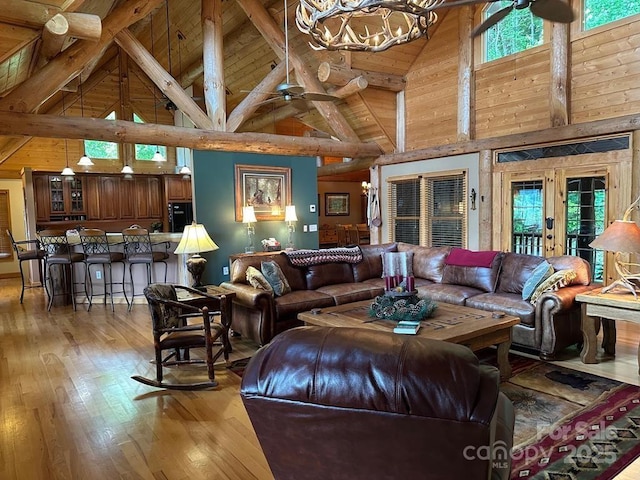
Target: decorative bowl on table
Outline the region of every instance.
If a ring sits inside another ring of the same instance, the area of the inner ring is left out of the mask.
[[[427,298],[419,298],[415,292],[385,292],[384,295],[376,297],[370,307],[368,313],[370,317],[375,318],[399,321],[421,321],[432,315],[437,306],[435,302]],[[387,293],[393,293],[397,295],[387,295]]]

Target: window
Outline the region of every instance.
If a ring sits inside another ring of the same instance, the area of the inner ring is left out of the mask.
[[[85,151],[88,156],[93,159],[101,159],[110,160],[119,158],[118,148],[118,144],[114,142],[91,140],[85,140],[84,143]],[[104,118],[107,120],[116,120],[116,115],[114,110]]]
[[[138,160],[149,161],[153,160],[154,154],[158,151],[163,157],[165,160],[167,157],[167,150],[166,146],[155,145],[135,144],[135,159]],[[140,117],[134,113],[133,116],[134,122],[139,123],[147,123]]]
[[[466,172],[448,175],[420,176],[389,179],[389,198],[390,240],[426,246],[448,246],[467,247],[467,235]]]
[[[9,190],[0,190],[0,260],[5,259],[11,260],[13,255],[11,241],[6,231],[11,229],[10,221],[9,196]]]
[[[599,26],[608,23],[627,17],[640,13],[640,0],[583,0],[583,29],[588,30]]]
[[[483,36],[484,45],[485,61],[494,60],[543,44],[543,20],[533,15],[528,7],[523,9],[514,9],[502,20],[487,30]],[[498,1],[488,5],[483,11],[482,17],[483,21],[498,11],[513,4],[513,1]]]

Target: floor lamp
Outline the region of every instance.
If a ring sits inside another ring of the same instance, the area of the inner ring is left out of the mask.
[[[202,285],[201,280],[207,261],[200,253],[217,250],[219,248],[213,241],[208,234],[203,224],[197,224],[193,221],[192,224],[185,226],[180,242],[174,252],[176,254],[193,254],[187,259],[186,264],[187,269],[191,274],[194,280],[193,287],[204,291],[205,287]]]

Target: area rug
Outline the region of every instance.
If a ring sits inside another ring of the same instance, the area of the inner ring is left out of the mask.
[[[613,478],[640,455],[640,387],[634,386],[511,354],[510,359],[514,369],[512,379],[501,384],[501,389],[513,402],[516,412],[516,422],[512,455],[512,479],[554,479],[605,480]]]
[[[501,389],[513,402],[516,414],[511,480],[521,479],[538,480],[610,480],[640,455],[640,387],[631,385],[520,356],[510,354],[510,362],[514,371],[510,380],[501,384]],[[231,363],[229,369],[241,377],[249,359],[243,359]],[[495,350],[478,356],[484,361],[492,364],[495,359]]]

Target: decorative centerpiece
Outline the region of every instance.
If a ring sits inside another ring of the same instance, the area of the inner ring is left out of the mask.
[[[408,297],[400,298],[386,294],[376,297],[370,307],[368,312],[369,316],[375,318],[399,321],[420,321],[432,315],[437,307],[436,303],[427,298],[419,298],[415,293],[411,293]]]

